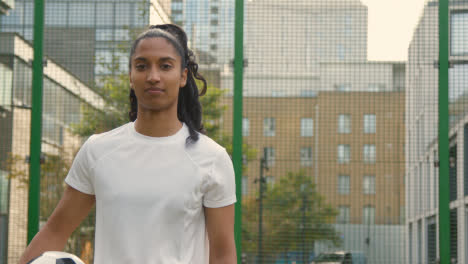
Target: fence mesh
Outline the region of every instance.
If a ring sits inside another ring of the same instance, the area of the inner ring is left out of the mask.
[[[347,263],[436,263],[439,258],[438,179],[438,80],[439,38],[437,1],[315,0],[247,0],[244,4],[244,61],[242,135],[243,139],[242,208],[242,263],[303,263],[341,261]],[[92,134],[107,131],[128,122],[128,59],[131,41],[150,24],[174,23],[183,27],[198,61],[201,74],[208,80],[208,92],[202,99],[206,133],[231,152],[233,131],[234,29],[235,21],[234,0],[45,0],[45,7],[40,219],[43,225],[57,204],[66,186],[63,181],[80,146]],[[0,263],[16,263],[26,247],[31,116],[33,16],[33,0],[2,1],[2,5],[13,7],[0,15],[0,196]],[[453,263],[468,263],[468,212],[465,199],[468,194],[468,180],[465,136],[468,132],[465,93],[468,89],[468,1],[454,0],[450,2],[450,68],[449,72],[450,150],[449,154],[450,216],[450,257]],[[88,264],[93,263],[95,214],[94,209],[69,239],[65,250],[80,257]]]

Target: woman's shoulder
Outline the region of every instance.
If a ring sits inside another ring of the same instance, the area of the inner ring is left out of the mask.
[[[85,143],[88,149],[92,150],[94,152],[99,152],[100,155],[103,150],[107,150],[112,149],[117,146],[122,142],[128,137],[128,126],[132,123],[127,123],[111,130],[102,133],[94,134],[87,139]]]
[[[198,142],[196,144],[198,148],[207,154],[212,155],[217,155],[221,152],[226,151],[224,147],[217,142],[215,140],[208,136],[200,133]]]
[[[211,138],[203,134],[199,133],[199,137],[197,141],[191,144],[187,144],[185,149],[193,161],[202,166],[206,166],[212,163],[219,156],[225,153],[227,153],[225,148],[221,145]]]

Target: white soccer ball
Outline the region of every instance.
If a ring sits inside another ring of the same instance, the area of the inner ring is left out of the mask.
[[[38,257],[27,263],[30,264],[84,264],[84,263],[81,259],[74,255],[69,253],[56,251],[47,251]]]

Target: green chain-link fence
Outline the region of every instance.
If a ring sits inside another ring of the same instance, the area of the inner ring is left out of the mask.
[[[466,206],[468,179],[465,136],[467,132],[466,95],[468,83],[468,1],[452,1],[302,0],[171,0],[44,0],[42,130],[40,141],[40,187],[39,226],[45,223],[61,196],[65,186],[63,181],[77,151],[86,138],[128,122],[128,53],[131,40],[149,24],[176,23],[185,29],[202,73],[208,80],[208,93],[203,98],[204,122],[208,135],[232,152],[238,179],[239,197],[236,232],[240,263],[313,263],[340,261],[344,263],[436,263],[440,259],[446,263],[468,263],[468,210]],[[0,263],[16,263],[27,245],[28,227],[29,165],[34,153],[30,153],[32,104],[34,33],[38,26],[34,21],[34,0],[2,1],[0,26]],[[66,250],[79,256],[87,263],[93,263],[94,211],[70,237]],[[446,100],[441,105],[449,112],[439,111],[439,97]],[[442,141],[439,155],[439,133],[450,141]],[[449,98],[439,95],[439,87]]]

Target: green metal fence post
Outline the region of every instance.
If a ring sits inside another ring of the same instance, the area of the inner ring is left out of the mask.
[[[43,42],[44,20],[44,0],[34,0],[34,25],[33,42],[34,54],[33,67],[32,90],[31,130],[30,141],[30,176],[29,187],[28,210],[28,231],[27,235],[28,243],[31,241],[39,229],[40,188],[40,171],[41,149],[42,115],[42,101],[43,79]]]
[[[241,226],[242,188],[242,134],[243,96],[243,70],[244,66],[243,47],[244,2],[243,0],[242,0],[235,0],[235,43],[234,72],[234,87],[233,110],[233,160],[236,177],[236,190],[237,202],[235,206],[235,237],[237,252],[237,262],[241,263],[242,254],[241,241]]]
[[[438,93],[439,97],[439,138],[438,136],[439,144],[439,201],[439,252],[441,264],[450,264],[450,247],[449,194],[450,190],[449,185],[449,117],[448,101],[449,77],[448,79],[449,69],[449,0],[440,0],[439,3],[439,89]]]

